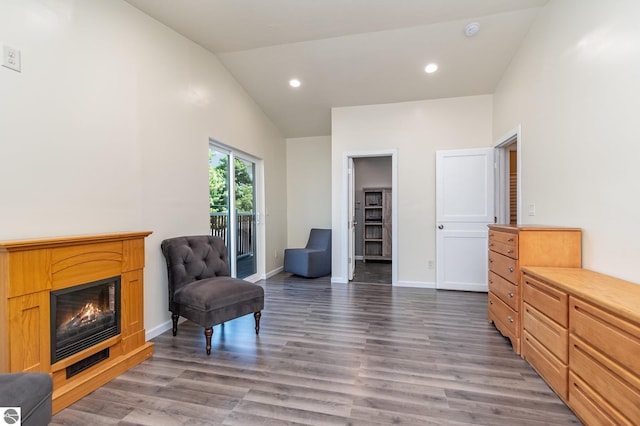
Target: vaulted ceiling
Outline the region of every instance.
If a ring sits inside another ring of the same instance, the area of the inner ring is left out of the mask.
[[[540,10],[549,0],[179,0],[125,0],[130,4],[215,54],[240,84],[287,137],[331,135],[331,107],[337,107],[400,102],[493,93],[504,72]],[[475,36],[466,37],[464,28],[470,22],[478,22],[481,28]],[[423,70],[428,63],[438,63],[436,73],[428,74]],[[301,87],[291,88],[288,82],[294,77],[301,81]]]

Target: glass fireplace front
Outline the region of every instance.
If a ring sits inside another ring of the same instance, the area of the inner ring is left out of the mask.
[[[52,364],[120,333],[120,276],[110,278],[51,292],[51,360]]]

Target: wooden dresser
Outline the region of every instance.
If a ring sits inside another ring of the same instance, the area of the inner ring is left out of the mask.
[[[621,280],[591,271],[577,268],[525,267],[522,276],[525,316],[524,325],[523,356],[586,425],[637,425],[640,418],[640,285]]]
[[[489,250],[488,259],[489,264],[488,281],[489,285],[488,302],[488,318],[505,337],[509,338],[516,353],[521,354],[522,318],[522,292],[520,284],[520,267],[528,266],[581,267],[581,230],[577,228],[565,228],[538,226],[489,225],[488,245]]]

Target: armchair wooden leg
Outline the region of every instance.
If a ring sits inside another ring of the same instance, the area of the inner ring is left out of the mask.
[[[259,334],[260,325],[261,311],[258,311],[254,313],[255,323],[255,328],[256,334]]]
[[[206,351],[207,355],[210,355],[211,351],[211,338],[213,333],[213,329],[214,328],[210,327],[204,329],[204,333],[206,340]]]
[[[172,320],[173,324],[172,328],[173,336],[176,336],[177,334],[177,328],[179,316],[178,314],[172,314]]]

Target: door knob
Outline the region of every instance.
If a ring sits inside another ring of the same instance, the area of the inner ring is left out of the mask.
[[[438,224],[438,229],[442,230],[444,227],[444,225],[440,224],[439,226]]]

